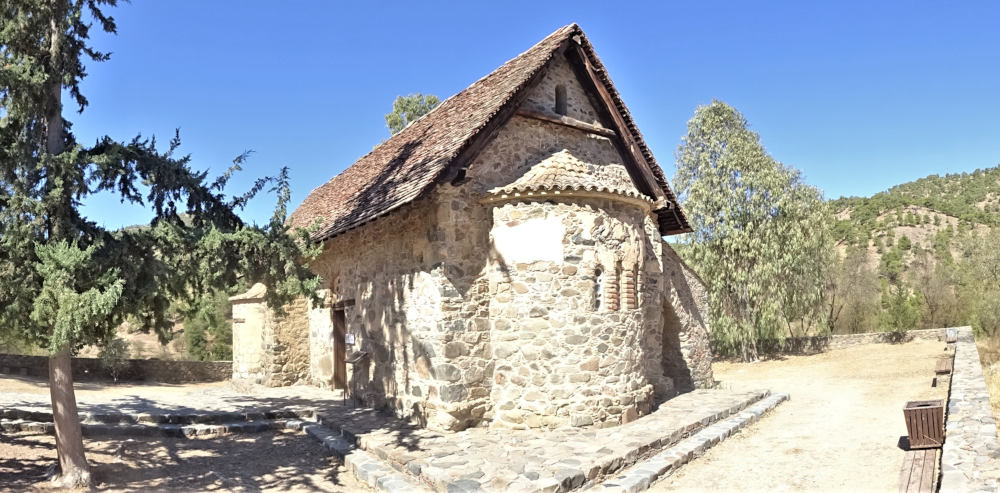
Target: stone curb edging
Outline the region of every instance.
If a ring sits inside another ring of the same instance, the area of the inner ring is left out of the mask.
[[[665,447],[678,444],[687,435],[746,411],[772,394],[766,390],[746,392],[746,398],[727,409],[722,409],[714,414],[704,416],[698,421],[693,421],[665,436],[652,437],[621,455],[605,457],[588,468],[566,468],[553,477],[536,479],[535,484],[510,484],[510,491],[562,492],[584,487],[588,488],[603,478],[607,478]],[[391,475],[393,471],[399,475],[393,478],[411,482],[409,488],[418,488],[422,491],[463,492],[482,491],[484,486],[480,482],[466,478],[446,479],[432,472],[424,461],[411,459],[405,456],[397,457],[391,452],[371,443],[365,436],[339,424],[337,420],[319,413],[314,420],[325,429],[324,435],[314,430],[315,437],[333,450],[354,447],[352,453],[365,452],[352,462],[370,464],[367,468],[377,473],[365,473],[377,478],[382,474]],[[366,480],[371,487],[379,488],[376,483]]]
[[[303,432],[320,442],[326,450],[344,461],[345,466],[356,476],[375,490],[393,493],[431,491],[355,445],[356,436],[350,435],[346,438],[315,421],[318,417],[316,410],[272,410],[239,413],[219,412],[184,414],[117,413],[95,413],[81,414],[81,429],[85,437],[117,437],[134,436],[139,437],[210,438],[224,435],[250,433],[284,429]],[[19,432],[54,433],[52,413],[17,409],[0,409],[0,431],[7,433]]]
[[[330,452],[343,460],[345,465],[357,478],[376,490],[392,493],[425,492],[431,492],[428,488],[419,484],[413,479],[399,472],[367,452],[356,447],[350,440],[321,424],[311,422],[301,426],[301,430],[318,441]]]
[[[178,414],[136,413],[81,413],[81,431],[85,437],[165,437],[182,438],[209,437],[233,434],[255,433],[286,428],[289,422],[314,418],[315,411],[270,410],[242,412],[213,412]],[[0,409],[0,430],[7,432],[28,432],[54,434],[54,426],[51,412],[34,411],[12,408]]]
[[[320,442],[326,450],[344,461],[344,465],[356,476],[375,490],[395,493],[431,491],[368,453],[359,449],[348,439],[314,421],[317,417],[315,410],[296,411],[286,410],[273,410],[239,413],[223,412],[188,414],[110,413],[80,415],[80,426],[84,437],[127,437],[209,438],[226,435],[285,429],[303,432]],[[24,432],[54,434],[55,428],[51,413],[13,409],[0,409],[0,431],[7,433]]]
[[[265,431],[289,428],[288,423],[296,420],[266,420],[231,422],[212,424],[199,423],[193,424],[174,424],[170,423],[138,424],[81,423],[81,430],[84,437],[166,437],[181,438],[210,437],[234,434],[257,433]],[[54,423],[33,421],[18,419],[1,419],[0,428],[4,432],[30,432],[54,434]]]
[[[1000,444],[998,440],[996,424],[990,405],[989,395],[978,352],[971,328],[963,327],[958,329],[947,408],[945,441],[942,448],[940,463],[940,491],[1000,491]]]
[[[235,422],[289,419],[311,419],[316,413],[312,410],[301,411],[285,410],[269,410],[267,411],[233,412],[210,412],[181,414],[135,413],[80,413],[81,423],[86,424],[200,424],[222,424]],[[0,419],[34,421],[51,423],[53,419],[51,412],[31,411],[14,408],[0,409]]]
[[[715,423],[701,430],[651,458],[638,464],[626,472],[599,485],[589,491],[604,493],[633,493],[646,490],[657,480],[674,472],[682,465],[703,454],[706,450],[738,432],[746,426],[755,422],[764,414],[789,398],[788,394],[773,394],[729,418]]]

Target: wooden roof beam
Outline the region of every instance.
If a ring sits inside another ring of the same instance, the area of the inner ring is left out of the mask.
[[[607,118],[609,126],[617,132],[619,138],[616,143],[624,156],[630,157],[631,166],[627,166],[634,180],[640,185],[644,185],[644,192],[654,196],[657,202],[665,203],[671,202],[660,187],[650,168],[650,164],[646,160],[623,117],[618,110],[617,105],[593,66],[588,56],[578,42],[570,43],[566,51],[567,56],[578,76],[585,84],[597,100],[594,105],[597,109],[607,109],[600,112]]]

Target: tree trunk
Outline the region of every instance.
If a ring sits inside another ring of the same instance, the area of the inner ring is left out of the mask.
[[[90,472],[85,456],[80,422],[73,384],[70,347],[67,345],[49,358],[49,382],[57,451],[60,473],[52,482],[66,488],[89,487],[91,480]],[[65,147],[64,123],[61,113],[62,70],[60,53],[63,36],[61,22],[65,17],[66,3],[58,0],[53,3],[54,8],[50,20],[50,62],[48,88],[48,102],[46,116],[46,150],[48,154],[55,155],[61,154]],[[67,208],[72,204],[68,188],[61,198],[60,208],[55,211],[55,219],[50,227],[49,239],[56,241],[62,239],[60,225]]]
[[[49,381],[55,430],[56,446],[61,474],[52,481],[66,488],[90,486],[90,472],[85,456],[80,422],[73,384],[70,349],[67,347],[49,358]]]

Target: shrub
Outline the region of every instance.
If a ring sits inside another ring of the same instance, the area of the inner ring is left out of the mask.
[[[99,364],[112,378],[115,383],[118,383],[120,375],[129,365],[128,358],[130,354],[130,348],[128,342],[118,337],[115,337],[106,343],[101,348],[98,355]]]

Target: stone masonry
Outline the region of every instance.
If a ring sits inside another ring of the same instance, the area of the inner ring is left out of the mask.
[[[354,399],[437,430],[459,430],[477,426],[520,429],[619,425],[633,421],[676,393],[713,386],[703,284],[662,238],[662,204],[636,184],[636,175],[595,99],[562,52],[555,52],[518,107],[477,152],[461,175],[369,222],[324,239],[322,254],[308,265],[322,278],[321,303],[296,302],[280,320],[264,307],[258,287],[234,299],[234,377],[272,385],[306,383],[325,388],[337,387],[336,366],[346,356],[346,390]],[[390,169],[371,179],[403,185],[409,180]],[[340,210],[364,211],[365,204],[348,202]],[[336,336],[341,319],[345,336]]]
[[[989,396],[976,345],[970,327],[958,328],[958,340],[956,344],[947,413],[945,442],[942,449],[940,491],[994,492],[1000,489],[1000,444],[998,440],[996,422],[992,414]]]

